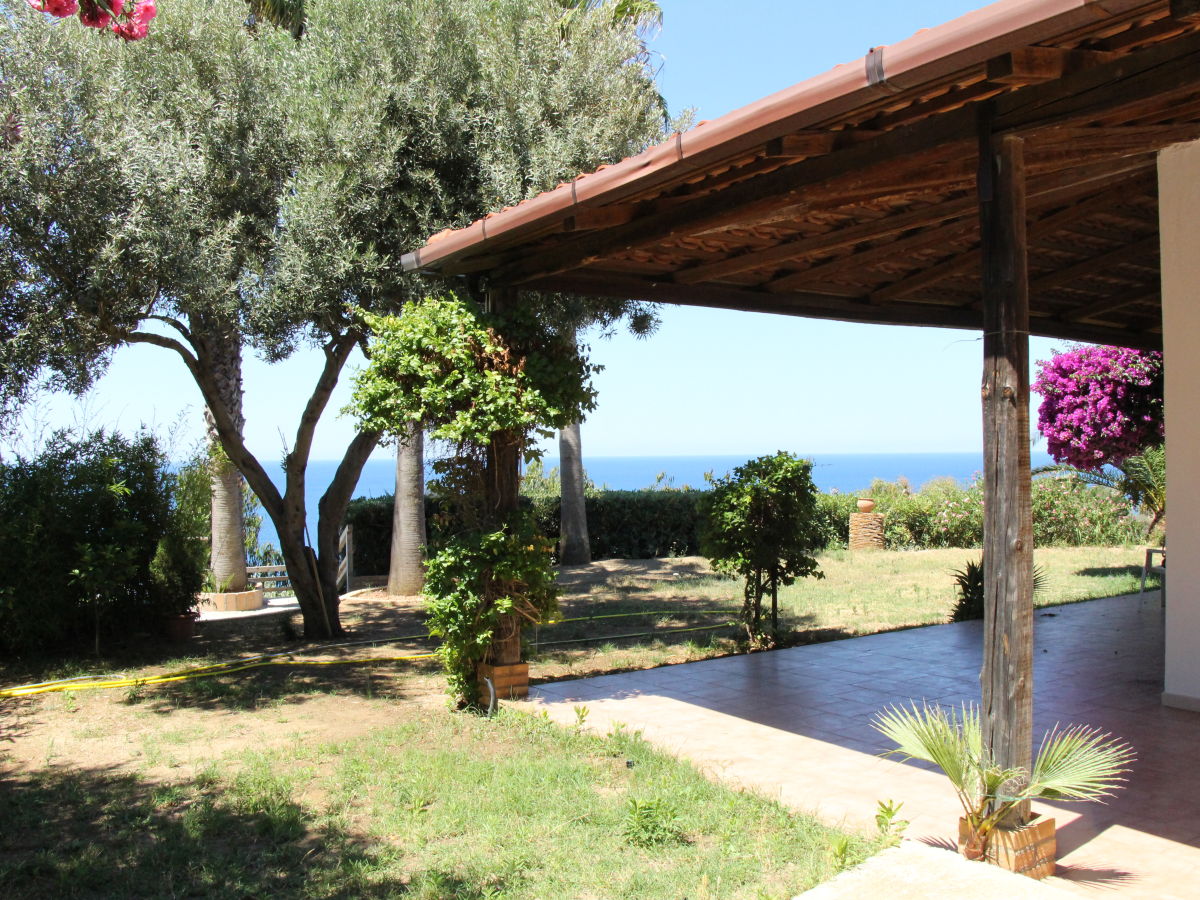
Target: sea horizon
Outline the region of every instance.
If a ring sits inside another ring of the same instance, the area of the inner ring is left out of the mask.
[[[857,493],[869,488],[873,480],[895,481],[903,477],[914,490],[937,478],[951,478],[965,485],[982,472],[983,451],[929,452],[909,451],[894,453],[876,451],[859,453],[798,454],[813,461],[812,478],[819,492]],[[620,455],[584,456],[584,467],[587,477],[601,490],[635,490],[657,487],[706,489],[705,472],[720,477],[757,455],[717,454],[661,455]],[[352,496],[356,498],[386,495],[394,491],[394,459],[374,458],[367,461]],[[306,505],[310,534],[316,535],[317,502],[331,481],[339,460],[310,460],[306,483]],[[278,546],[277,534],[271,522],[264,515],[262,541]],[[1045,451],[1034,450],[1031,454],[1034,467],[1053,462]],[[545,474],[559,466],[559,457],[547,455],[540,461]],[[282,469],[268,472],[279,485],[282,481]]]

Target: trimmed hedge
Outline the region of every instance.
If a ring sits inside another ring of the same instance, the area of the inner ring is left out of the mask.
[[[951,479],[937,479],[914,492],[903,482],[876,481],[864,492],[819,494],[817,500],[817,526],[825,547],[846,547],[850,520],[859,496],[871,496],[877,501],[877,511],[885,515],[885,541],[888,549],[977,548],[982,545],[983,514],[982,485],[978,480],[964,487]],[[705,491],[682,490],[601,491],[585,497],[592,558],[648,558],[699,554],[699,503]],[[1145,540],[1145,522],[1132,515],[1128,502],[1118,495],[1068,477],[1042,477],[1034,480],[1032,494],[1035,544],[1075,546],[1137,543]],[[393,499],[389,495],[352,501],[346,521],[355,528],[355,571],[367,574],[387,573]],[[554,496],[522,497],[522,501],[531,509],[543,534],[553,537],[559,533],[559,498]],[[436,500],[426,498],[431,549],[440,549],[449,526]]]
[[[699,518],[698,505],[702,492],[687,490],[662,491],[605,491],[586,498],[590,546],[593,558],[648,558],[699,554],[698,524]],[[377,497],[354,499],[348,509],[346,523],[354,528],[354,570],[363,574],[385,574],[389,569],[393,495],[382,495]],[[559,497],[522,498],[522,503],[531,510],[542,534],[553,537],[559,533]],[[431,552],[441,549],[452,527],[437,499],[426,497],[426,514]]]

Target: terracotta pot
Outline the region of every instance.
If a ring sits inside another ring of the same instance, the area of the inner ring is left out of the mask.
[[[857,501],[857,508],[860,513],[869,513],[873,512],[876,506],[876,502],[871,498],[859,498]]]
[[[1054,874],[1056,857],[1056,838],[1055,819],[1036,814],[1026,825],[1015,829],[997,828],[992,832],[985,852],[972,839],[965,817],[959,820],[959,849],[963,856],[969,859],[981,859],[1012,872],[1036,879],[1041,879]]]
[[[196,615],[189,613],[167,616],[164,621],[164,629],[168,640],[172,642],[183,642],[191,639],[195,633]]]

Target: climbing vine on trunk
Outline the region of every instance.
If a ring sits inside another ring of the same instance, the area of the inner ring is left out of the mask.
[[[446,667],[452,691],[465,706],[476,696],[476,666],[489,659],[502,618],[508,617],[524,624],[545,621],[557,608],[557,592],[551,567],[551,542],[537,534],[531,519],[500,501],[490,482],[504,478],[498,458],[516,452],[528,460],[535,457],[536,438],[573,421],[595,405],[589,378],[594,370],[574,344],[540,321],[531,305],[507,307],[503,316],[486,313],[451,296],[430,298],[408,305],[400,316],[361,315],[372,335],[369,365],[357,378],[351,407],[363,429],[398,440],[417,428],[455,448],[453,458],[439,468],[442,491],[456,497],[461,531],[428,563],[425,595],[429,604],[429,628],[442,641],[438,653]]]

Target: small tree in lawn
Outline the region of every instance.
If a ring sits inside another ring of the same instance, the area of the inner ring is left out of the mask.
[[[757,458],[735,469],[731,475],[712,481],[712,490],[705,499],[701,543],[705,553],[717,570],[745,579],[742,619],[752,645],[767,646],[778,641],[778,589],[802,577],[824,578],[812,554],[823,544],[817,523],[816,490],[811,478],[811,463],[784,451],[774,455]],[[769,593],[771,600],[771,626],[769,640],[762,623],[762,601]]]

